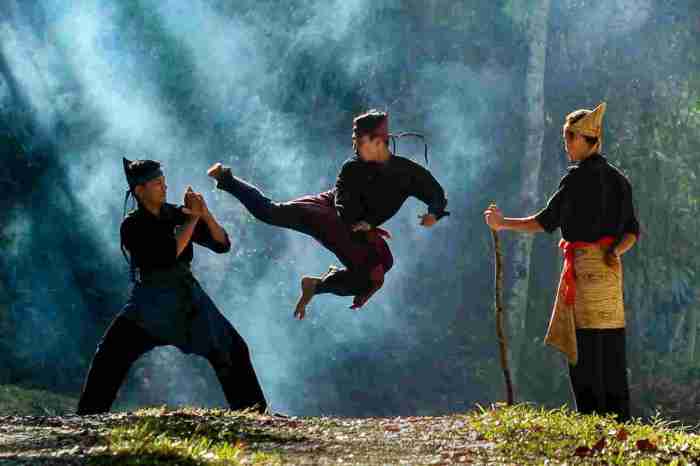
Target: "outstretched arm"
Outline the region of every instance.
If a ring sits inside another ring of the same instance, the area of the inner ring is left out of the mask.
[[[566,194],[569,184],[569,176],[567,175],[561,180],[558,190],[549,199],[546,207],[534,215],[521,218],[505,218],[498,207],[494,204],[490,205],[484,213],[485,220],[489,227],[495,231],[504,230],[511,230],[526,233],[535,233],[546,232],[551,233],[560,228],[562,204]]]
[[[527,233],[537,233],[545,231],[541,224],[537,221],[536,216],[532,216],[523,218],[505,218],[498,207],[491,205],[484,213],[485,220],[489,227],[495,231],[504,230],[512,230]]]

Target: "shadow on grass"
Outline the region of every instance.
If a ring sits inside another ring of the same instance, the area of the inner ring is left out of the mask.
[[[162,435],[183,440],[188,440],[195,436],[215,442],[232,442],[241,441],[248,444],[255,443],[270,443],[282,445],[307,441],[308,437],[297,435],[292,432],[286,433],[284,428],[287,422],[283,421],[266,419],[248,415],[235,415],[205,416],[194,414],[175,412],[164,415],[143,415],[127,423],[117,423],[114,428],[141,432],[147,434]]]
[[[224,411],[218,413],[206,412],[162,412],[135,414],[125,419],[89,419],[72,418],[68,423],[58,419],[17,418],[16,426],[39,428],[31,431],[20,429],[22,436],[2,445],[2,449],[7,452],[0,462],[10,465],[163,465],[200,465],[211,464],[212,460],[235,465],[244,457],[256,464],[276,463],[276,451],[292,445],[302,445],[310,439],[296,432],[294,421],[281,420],[247,413]],[[63,428],[76,429],[67,433]],[[92,451],[93,447],[104,447]]]
[[[199,466],[210,465],[211,461],[198,460],[177,455],[143,454],[128,454],[112,455],[102,454],[88,457],[72,456],[57,457],[52,455],[44,454],[16,456],[8,456],[2,457],[2,464],[8,466],[75,466],[79,465],[92,466],[102,466],[123,465],[128,466],[135,465],[144,466],[153,465],[166,466],[170,465],[187,466]]]

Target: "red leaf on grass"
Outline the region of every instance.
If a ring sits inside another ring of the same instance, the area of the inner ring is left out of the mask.
[[[622,442],[626,441],[629,435],[628,431],[624,428],[620,428],[617,432],[615,436],[615,437],[618,441]]]
[[[643,451],[654,451],[657,449],[656,445],[647,439],[641,439],[636,442],[636,446],[638,450]]]
[[[583,457],[590,456],[591,454],[591,450],[589,447],[585,446],[581,446],[577,447],[574,454],[578,457]]]
[[[600,440],[593,445],[592,450],[595,451],[601,451],[606,447],[606,443],[607,443],[605,438],[601,438]]]

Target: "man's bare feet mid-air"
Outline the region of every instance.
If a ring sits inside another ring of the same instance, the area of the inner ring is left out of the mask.
[[[218,181],[221,175],[227,171],[230,171],[230,168],[225,167],[222,163],[218,162],[214,164],[207,170],[207,175]]]
[[[294,313],[294,317],[300,320],[304,319],[306,311],[306,307],[313,298],[317,285],[321,282],[321,278],[315,277],[304,276],[301,281],[301,294],[297,303],[296,308]]]

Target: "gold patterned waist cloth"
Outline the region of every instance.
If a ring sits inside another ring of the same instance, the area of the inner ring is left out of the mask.
[[[565,262],[546,336],[544,342],[563,352],[571,364],[576,364],[578,358],[576,338],[576,329],[612,329],[625,327],[625,318],[623,296],[623,277],[621,260],[615,259],[613,266],[607,265],[604,260],[608,244],[584,243],[584,247],[573,247],[565,251]]]

